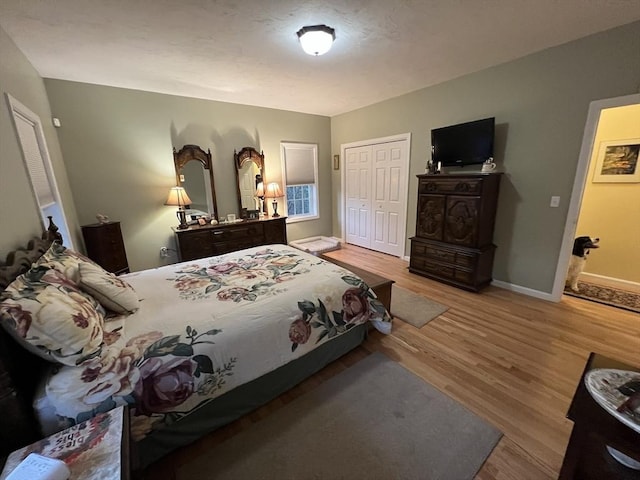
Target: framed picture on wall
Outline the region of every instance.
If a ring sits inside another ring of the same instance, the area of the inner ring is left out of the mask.
[[[596,160],[593,183],[640,183],[640,139],[631,139],[629,140],[624,140],[601,142]]]

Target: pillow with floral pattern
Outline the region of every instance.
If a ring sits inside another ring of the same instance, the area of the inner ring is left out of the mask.
[[[36,262],[34,266],[45,266],[54,269],[63,274],[77,286],[80,278],[79,269],[79,264],[88,263],[101,269],[103,268],[87,257],[58,243],[54,242],[50,247]]]
[[[79,265],[79,287],[85,292],[89,294],[93,297],[105,308],[119,314],[127,314],[132,313],[139,308],[139,301],[136,293],[132,286],[122,279],[98,266],[84,262]]]
[[[34,266],[30,270],[13,281],[5,290],[0,298],[0,323],[21,345],[44,359],[72,366],[77,365],[100,354],[103,340],[104,309],[97,301],[79,290],[63,273],[46,266]]]

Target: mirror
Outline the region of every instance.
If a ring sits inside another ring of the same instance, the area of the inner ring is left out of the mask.
[[[266,213],[266,206],[264,201],[259,199],[256,194],[259,183],[263,182],[264,178],[264,154],[251,147],[244,147],[238,152],[234,151],[234,159],[236,170],[237,189],[238,203],[240,211],[240,218],[246,218],[257,210]]]
[[[218,219],[214,182],[212,168],[212,160],[210,150],[205,151],[196,145],[185,145],[178,151],[173,149],[175,173],[176,173],[176,185],[184,187],[188,195],[192,201],[190,207],[186,209],[187,216],[192,215],[206,215]]]

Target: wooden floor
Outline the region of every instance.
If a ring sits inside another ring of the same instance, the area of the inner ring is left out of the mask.
[[[381,351],[500,429],[505,434],[476,477],[482,480],[496,479],[541,480],[557,478],[572,425],[564,416],[590,351],[594,351],[640,367],[640,314],[566,296],[558,303],[552,303],[490,286],[478,295],[432,281],[408,272],[407,263],[398,258],[351,246],[340,249],[327,255],[392,279],[400,286],[449,306],[449,310],[420,329],[396,320],[391,334],[387,336],[374,332],[364,344],[285,394],[251,414],[152,465],[145,473],[145,479],[172,480],[178,467],[261,419],[375,351]]]

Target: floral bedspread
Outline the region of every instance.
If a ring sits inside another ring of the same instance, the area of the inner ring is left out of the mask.
[[[284,245],[272,245],[135,273],[122,277],[134,287],[141,301],[139,310],[131,315],[110,318],[105,321],[105,343],[101,355],[76,367],[64,366],[46,380],[46,398],[36,401],[36,406],[54,414],[59,423],[56,428],[71,425],[123,404],[133,405],[132,434],[138,441],[153,429],[175,421],[206,402],[287,363],[359,324],[370,321],[381,331],[388,333],[391,327],[389,315],[370,289],[353,273],[308,254]]]

